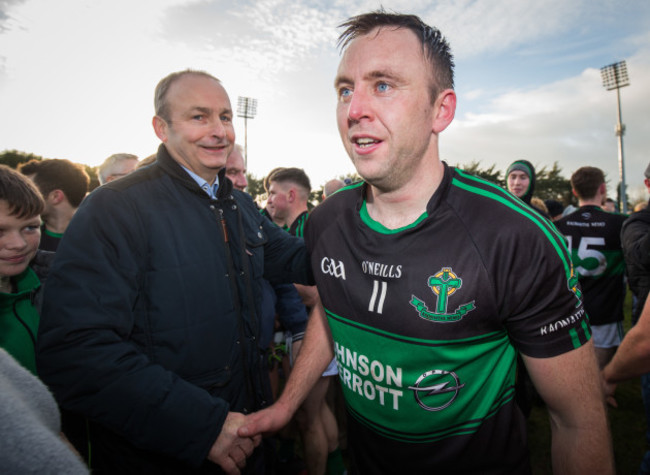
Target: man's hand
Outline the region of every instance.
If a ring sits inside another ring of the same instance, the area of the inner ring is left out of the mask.
[[[247,422],[247,416],[240,413],[229,412],[219,435],[209,452],[208,459],[217,464],[228,474],[239,474],[246,464],[246,458],[252,454],[254,448],[258,446],[261,440],[261,436],[249,437],[242,437],[238,436],[237,431],[243,424]]]
[[[608,405],[614,408],[618,408],[617,400],[614,398],[617,385],[616,383],[608,383],[605,374],[604,369],[601,373],[601,379],[605,401]]]
[[[288,424],[292,416],[292,412],[288,410],[280,403],[276,403],[269,407],[254,413],[247,416],[246,422],[243,426],[239,428],[238,433],[239,437],[258,437],[262,435],[276,432]]]

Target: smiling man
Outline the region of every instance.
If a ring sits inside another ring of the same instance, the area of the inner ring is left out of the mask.
[[[225,164],[235,140],[229,96],[218,80],[207,73],[189,70],[174,73],[161,80],[155,91],[153,127],[161,143],[154,163],[97,189],[87,198],[75,216],[58,251],[45,296],[43,324],[38,335],[38,371],[64,409],[88,419],[93,472],[104,473],[237,473],[247,465],[254,474],[264,470],[257,438],[238,437],[236,431],[248,413],[266,406],[259,341],[262,276],[274,282],[311,282],[306,252],[302,241],[287,234],[260,215],[250,196],[235,189],[225,177]]]
[[[613,469],[607,424],[592,344],[577,282],[562,238],[528,206],[497,186],[446,165],[439,157],[438,138],[453,120],[456,106],[451,53],[440,32],[415,17],[378,11],[354,17],[344,23],[340,43],[344,50],[335,81],[338,126],[343,143],[364,182],[337,192],[311,213],[304,234],[325,312],[311,317],[303,346],[285,390],[275,405],[255,415],[238,431],[243,437],[279,428],[287,421],[332,356],[336,357],[347,408],[351,473],[468,473],[495,474],[530,473],[524,419],[515,401],[516,356],[519,352],[551,415],[553,436],[553,466],[555,473],[611,473]]]

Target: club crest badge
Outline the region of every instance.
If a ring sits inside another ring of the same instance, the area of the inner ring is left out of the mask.
[[[446,323],[459,321],[468,313],[475,309],[475,300],[461,305],[457,309],[449,314],[448,307],[450,297],[460,290],[462,286],[462,279],[456,275],[450,267],[445,267],[435,274],[429,277],[428,284],[437,299],[435,311],[430,311],[427,307],[424,301],[412,295],[410,303],[418,312],[420,317],[427,320],[439,323]]]

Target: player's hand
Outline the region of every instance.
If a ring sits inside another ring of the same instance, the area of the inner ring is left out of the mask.
[[[603,372],[601,370],[601,380],[605,402],[610,406],[614,408],[618,408],[617,400],[614,398],[617,385],[614,383],[609,383],[607,382]]]
[[[229,412],[219,435],[209,452],[208,459],[217,464],[228,474],[236,475],[240,474],[240,470],[244,468],[246,464],[246,458],[250,456],[261,441],[261,436],[241,437],[237,434],[238,430],[246,421],[247,417],[241,413]]]
[[[248,415],[245,424],[239,428],[238,433],[239,437],[253,437],[273,433],[278,431],[288,424],[292,416],[291,412],[285,409],[282,405],[276,403],[271,406],[260,411]]]

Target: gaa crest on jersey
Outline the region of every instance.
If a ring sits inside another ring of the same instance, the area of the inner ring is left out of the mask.
[[[436,298],[436,304],[435,311],[430,311],[424,301],[413,295],[412,295],[410,303],[417,311],[420,317],[427,320],[439,323],[446,323],[459,321],[468,313],[475,309],[475,300],[461,305],[452,312],[448,312],[449,301],[450,297],[460,290],[462,286],[462,279],[454,273],[452,267],[444,267],[435,274],[429,277],[428,284]]]

